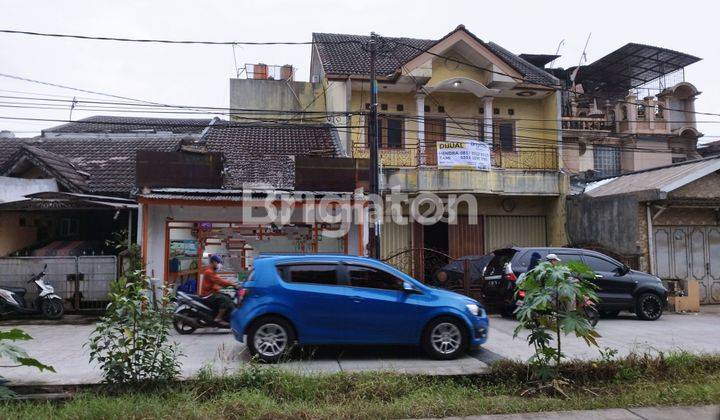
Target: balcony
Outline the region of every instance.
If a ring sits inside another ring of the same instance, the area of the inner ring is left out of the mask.
[[[602,132],[611,133],[614,129],[614,123],[601,118],[575,117],[562,117],[562,130],[568,130],[585,131]]]
[[[561,180],[563,175],[559,171],[537,170],[503,169],[494,169],[490,171],[467,170],[461,169],[441,170],[431,167],[415,167],[413,168],[384,168],[382,185],[386,191],[392,190],[411,194],[424,192],[441,193],[459,193],[519,196],[525,195],[540,196],[558,196],[561,192]]]
[[[515,150],[505,151],[498,149],[492,151],[492,166],[496,169],[556,170],[558,170],[557,146],[526,146],[521,144],[517,146]],[[423,154],[419,153],[416,145],[410,145],[403,148],[383,148],[380,152],[381,164],[385,167],[412,167],[437,168],[437,156],[435,146],[426,147]],[[369,149],[364,145],[356,145],[353,150],[353,158],[369,158]]]

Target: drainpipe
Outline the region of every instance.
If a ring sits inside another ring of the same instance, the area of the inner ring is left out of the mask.
[[[649,268],[650,274],[655,274],[654,259],[654,249],[653,230],[652,219],[651,208],[650,204],[646,204],[646,215],[648,234],[648,253]]]

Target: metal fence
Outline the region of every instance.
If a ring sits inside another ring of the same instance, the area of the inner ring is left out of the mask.
[[[0,257],[0,286],[23,287],[28,290],[25,300],[32,301],[37,295],[37,288],[33,283],[27,284],[32,275],[41,272],[47,263],[46,282],[53,286],[57,294],[64,300],[67,311],[74,312],[103,310],[108,302],[108,295],[110,283],[117,278],[117,256],[79,256],[75,257]]]

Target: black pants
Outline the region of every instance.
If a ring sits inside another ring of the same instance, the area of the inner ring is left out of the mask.
[[[208,305],[214,309],[216,313],[223,309],[228,310],[228,311],[232,309],[233,305],[232,299],[226,294],[217,292],[213,294],[206,298]]]

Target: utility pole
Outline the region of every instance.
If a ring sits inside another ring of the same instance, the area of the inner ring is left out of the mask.
[[[378,88],[376,79],[377,35],[372,31],[369,42],[370,58],[370,96],[369,134],[370,164],[370,194],[375,198],[379,199],[380,193],[379,158],[379,137],[378,114]],[[371,234],[371,256],[380,260],[380,222],[378,218],[379,214],[374,214],[374,223]],[[376,205],[371,208],[375,209]]]

